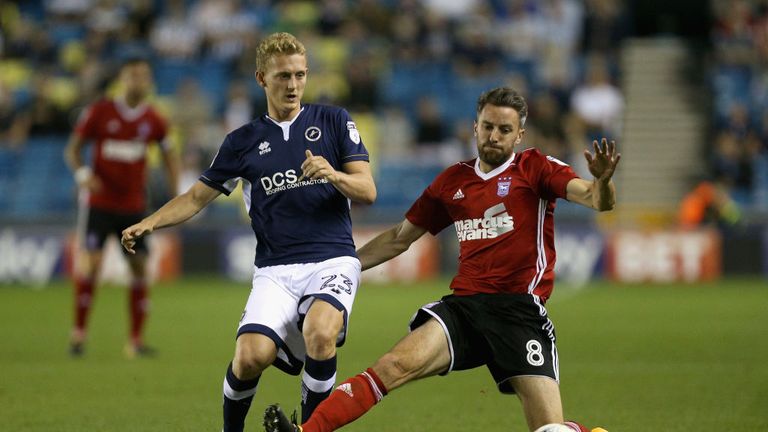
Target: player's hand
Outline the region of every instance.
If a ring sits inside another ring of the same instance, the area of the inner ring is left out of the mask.
[[[616,143],[612,140],[609,144],[606,138],[602,138],[600,143],[596,140],[593,141],[594,155],[588,150],[584,150],[584,155],[591,173],[597,180],[606,182],[610,180],[614,173],[622,154],[616,152]]]
[[[134,254],[136,253],[133,247],[135,246],[136,240],[151,233],[153,231],[153,227],[148,222],[143,221],[129,227],[122,231],[121,243],[128,253]]]
[[[83,189],[94,192],[98,192],[103,188],[103,184],[101,180],[93,173],[89,167],[84,166],[77,169],[75,173],[75,181],[79,189]]]
[[[305,152],[306,157],[305,161],[301,164],[302,174],[297,181],[301,181],[305,178],[314,179],[325,179],[332,183],[335,181],[338,175],[337,172],[323,156],[314,156],[308,148]]]

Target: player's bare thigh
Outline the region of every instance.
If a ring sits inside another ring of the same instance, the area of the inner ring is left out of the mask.
[[[100,270],[103,257],[103,251],[99,248],[94,250],[82,250],[77,256],[76,272],[78,276],[92,279],[96,278]]]
[[[554,380],[548,377],[540,376],[523,376],[510,378],[510,382],[521,401],[522,407],[530,430],[534,430],[546,424],[563,422],[563,415],[560,392],[558,383]]]
[[[402,339],[387,353],[382,356],[375,364],[373,368],[389,392],[406,383],[414,380],[438,374],[447,370],[451,360],[447,336],[443,328],[435,319],[431,318],[425,323],[411,332]]]
[[[327,302],[319,299],[315,299],[309,309],[304,320],[302,331],[305,342],[307,355],[312,358],[322,360],[330,358],[335,354],[337,338],[344,324],[344,317],[343,312],[339,310],[334,306]]]
[[[257,377],[270,365],[274,362],[277,356],[277,347],[272,339],[267,336],[260,333],[244,333],[237,337],[235,355],[232,366],[234,374],[238,379],[245,380],[253,379]]]

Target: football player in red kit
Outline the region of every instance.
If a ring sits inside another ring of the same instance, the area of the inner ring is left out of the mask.
[[[378,236],[359,249],[358,254],[364,270],[396,257],[427,232],[435,235],[450,225],[455,229],[460,248],[458,272],[451,283],[452,294],[422,307],[410,323],[411,332],[365,371],[339,385],[305,423],[296,426],[275,404],[266,409],[264,423],[266,430],[272,432],[328,432],[337,429],[363,415],[390,392],[410,381],[430,376],[486,366],[501,393],[518,395],[530,430],[566,427],[578,431],[590,431],[577,423],[564,421],[559,386],[559,370],[554,327],[544,306],[553,289],[555,256],[554,241],[554,212],[556,198],[566,199],[598,211],[612,210],[615,203],[615,189],[611,179],[620,158],[612,141],[593,142],[594,153],[584,151],[593,180],[582,179],[566,164],[535,149],[513,152],[523,138],[527,104],[515,90],[503,87],[490,90],[479,97],[474,128],[479,158],[458,163],[444,170],[412,205],[401,223]]]
[[[119,95],[111,99],[102,99],[89,106],[80,117],[65,149],[65,160],[74,174],[82,199],[87,205],[79,216],[85,231],[77,233],[81,252],[75,274],[75,312],[70,351],[75,356],[82,355],[86,336],[86,324],[93,298],[97,276],[101,265],[103,248],[106,238],[113,234],[120,238],[122,229],[141,220],[146,209],[145,192],[147,174],[146,155],[148,147],[153,143],[160,145],[171,194],[175,195],[178,176],[178,164],[174,154],[167,146],[165,140],[168,126],[165,120],[147,101],[153,85],[151,66],[144,59],[130,59],[121,66],[119,77]],[[130,357],[149,354],[151,350],[142,341],[142,332],[148,309],[148,290],[146,276],[147,248],[143,242],[136,247],[141,252],[134,255],[126,255],[131,273],[129,296],[130,318],[130,339],[126,347],[126,354]],[[80,151],[89,142],[93,142],[92,165],[83,164]]]

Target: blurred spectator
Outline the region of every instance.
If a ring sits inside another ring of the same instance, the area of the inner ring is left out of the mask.
[[[725,228],[733,226],[740,220],[741,214],[739,207],[730,197],[727,185],[717,181],[702,181],[683,198],[680,205],[678,219],[681,227],[689,229],[710,225]]]
[[[356,65],[345,69],[345,78],[349,87],[349,92],[343,105],[349,107],[350,110],[372,110],[380,104],[379,97],[379,89],[377,77],[375,74],[373,60],[369,54],[363,54],[356,57]]]
[[[605,136],[612,137],[618,137],[621,130],[621,123],[624,106],[624,101],[620,90],[611,83],[607,64],[604,57],[597,56],[591,56],[588,62],[585,82],[574,90],[571,101],[572,108],[577,119],[584,123],[589,141]]]
[[[436,101],[430,97],[420,97],[417,103],[416,120],[416,144],[420,146],[427,145],[434,145],[442,143],[446,137],[448,132],[446,123],[442,120],[439,107]]]
[[[9,89],[0,80],[0,148],[18,149],[25,144],[26,134],[26,125],[16,113],[17,109],[15,98]]]
[[[64,135],[68,133],[72,125],[71,117],[74,100],[72,94],[60,94],[56,92],[70,86],[74,87],[72,83],[61,85],[63,83],[56,83],[53,76],[45,72],[38,72],[33,79],[32,97],[28,104],[20,109],[17,113],[17,117],[24,139],[30,136],[51,135],[55,134]],[[58,102],[54,99],[57,95],[62,96]]]
[[[713,37],[715,44],[717,57],[721,61],[728,64],[751,64],[755,61],[753,23],[754,19],[752,7],[752,2],[744,0],[729,0],[725,1],[714,1],[713,6],[715,17],[715,25],[713,31]]]
[[[318,23],[318,29],[320,34],[328,36],[333,35],[337,35],[347,17],[349,12],[347,7],[347,3],[343,0],[321,0]]]
[[[171,121],[178,129],[178,133],[186,151],[199,152],[204,155],[214,156],[220,141],[215,137],[220,136],[221,126],[214,122],[213,109],[211,102],[201,88],[199,82],[188,77],[182,81],[177,88],[173,99],[174,103]]]
[[[428,12],[424,17],[425,32],[426,32],[424,51],[423,55],[432,60],[437,61],[449,59],[456,44],[455,37],[452,26],[448,19],[434,12]]]
[[[617,60],[619,47],[626,34],[627,25],[623,8],[623,0],[587,0],[582,49],[588,53],[598,53],[607,56],[613,60]]]
[[[527,0],[505,0],[505,13],[495,23],[495,32],[498,36],[500,45],[508,57],[516,59],[534,60],[540,53],[542,39],[545,35],[545,24],[535,8],[529,7]]]
[[[191,15],[193,23],[202,31],[206,47],[213,58],[227,62],[233,62],[247,49],[247,45],[254,44],[258,28],[258,20],[244,8],[239,0],[200,0],[192,9]]]
[[[501,69],[502,52],[491,37],[491,22],[485,17],[478,17],[465,21],[459,29],[453,58],[455,69],[461,76],[476,78],[497,75]]]
[[[385,106],[379,118],[379,129],[384,131],[383,138],[380,147],[380,156],[384,159],[394,159],[396,160],[408,157],[412,154],[411,147],[414,140],[414,132],[411,124],[404,111],[396,106]]]
[[[93,6],[94,2],[93,0],[43,0],[43,2],[47,15],[56,20],[69,21],[76,21],[82,19]]]
[[[526,141],[530,142],[544,154],[550,155],[562,160],[567,160],[567,156],[566,137],[562,114],[555,98],[550,93],[544,93],[535,97],[529,105],[530,109],[530,116],[525,126],[526,132]]]
[[[725,130],[718,134],[713,151],[712,158],[712,167],[714,175],[722,180],[722,182],[732,188],[743,190],[748,190],[751,186],[751,166],[746,156],[745,148],[743,141],[733,131]]]
[[[561,87],[569,86],[574,80],[574,64],[582,28],[584,11],[581,2],[574,0],[548,0],[544,2],[543,13],[543,21],[541,27],[543,31],[540,61],[540,76],[548,86]]]
[[[438,14],[439,15],[455,19],[466,17],[481,2],[478,0],[424,0],[424,3],[427,9]]]
[[[385,38],[389,38],[390,34],[393,11],[383,6],[381,1],[376,0],[361,0],[353,3],[351,14],[350,21],[357,22],[364,28],[369,30],[373,34]]]
[[[419,2],[414,0],[400,0],[398,7],[395,10],[395,14],[391,22],[391,45],[395,59],[402,61],[415,61],[423,59],[423,49],[425,45],[426,31],[424,20],[424,11]]]
[[[229,85],[227,102],[225,104],[223,116],[225,133],[228,133],[248,123],[253,120],[254,110],[250,98],[248,84],[242,81],[236,81]]]
[[[133,0],[130,2],[129,21],[135,25],[137,36],[143,40],[148,40],[150,32],[154,24],[155,17],[154,0]],[[165,1],[164,4],[170,3],[170,1]]]
[[[116,0],[97,0],[95,6],[88,10],[86,17],[86,25],[90,30],[111,35],[117,35],[128,23],[128,12],[127,8]]]
[[[196,58],[201,48],[203,32],[188,18],[184,0],[170,0],[167,4],[167,13],[155,23],[150,32],[150,45],[162,58],[187,60]]]

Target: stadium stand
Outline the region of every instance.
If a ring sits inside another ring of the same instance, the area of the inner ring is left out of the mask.
[[[296,31],[310,46],[313,80],[308,91],[315,101],[353,106],[353,114],[380,124],[395,110],[407,123],[401,132],[408,151],[416,152],[417,102],[423,96],[435,100],[446,135],[436,151],[471,158],[473,146],[456,130],[472,122],[475,99],[480,91],[499,84],[514,85],[527,94],[531,107],[527,145],[545,148],[547,152],[580,166],[580,152],[594,136],[605,134],[620,138],[621,130],[605,130],[586,124],[572,105],[571,94],[586,82],[590,63],[596,60],[607,66],[609,84],[620,88],[623,82],[620,48],[626,37],[627,5],[620,0],[488,1],[466,2],[472,7],[460,13],[439,3],[398,0],[371,0],[352,2],[189,0],[129,2],[61,1],[3,2],[0,15],[3,25],[0,65],[0,115],[0,210],[3,218],[74,218],[74,194],[71,177],[60,162],[61,145],[79,110],[108,89],[113,71],[122,58],[138,54],[153,60],[158,102],[175,125],[174,144],[185,154],[195,154],[185,168],[191,173],[205,167],[229,125],[223,126],[233,83],[244,83],[252,107],[242,112],[262,112],[264,100],[252,77],[255,45],[263,34],[278,30]],[[762,23],[766,22],[766,8],[743,0],[736,9],[714,0],[712,8],[716,23],[711,33],[716,61],[710,71],[713,130],[737,137],[736,160],[722,162],[715,138],[708,147],[709,176],[733,175],[735,199],[744,207],[768,208],[768,114],[768,93],[761,60],[765,55]],[[408,169],[435,172],[447,158],[416,157],[416,166],[397,164],[404,150],[372,130],[367,143],[375,157],[381,207],[400,213],[411,200],[391,178],[430,178],[405,174]],[[180,86],[191,79],[199,88],[208,107],[196,107],[201,116],[193,120],[180,109]],[[749,117],[742,130],[731,121],[733,107],[745,106]],[[538,101],[556,101],[553,117],[540,121]],[[563,124],[562,131],[552,134],[550,124]],[[372,77],[348,72],[353,68],[367,71]],[[342,3],[342,14],[335,10],[331,3]],[[228,210],[209,214],[238,214]]]

